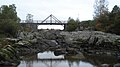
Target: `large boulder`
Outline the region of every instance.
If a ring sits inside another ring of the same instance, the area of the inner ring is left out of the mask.
[[[44,40],[45,43],[50,47],[55,47],[59,44],[54,40]]]
[[[118,39],[120,38],[120,36],[114,34],[106,33],[98,31],[82,31],[72,32],[68,32],[62,31],[60,34],[64,36],[65,41],[70,44],[71,44],[75,41],[81,40],[88,41],[88,44],[93,44],[97,45],[98,43],[98,45],[103,43],[104,42],[108,43],[112,43]]]
[[[62,55],[67,53],[66,50],[67,49],[60,48],[62,49],[57,49],[54,51],[54,55],[57,56]]]
[[[56,30],[42,30],[40,31],[39,32],[39,37],[42,37],[43,39],[54,40],[55,40],[57,36],[58,36],[60,31]]]
[[[20,41],[21,41],[21,39],[11,38],[5,38],[5,40],[11,43],[16,43]]]

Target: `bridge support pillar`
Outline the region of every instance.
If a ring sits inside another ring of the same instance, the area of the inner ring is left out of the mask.
[[[67,24],[64,24],[64,30],[68,29],[67,28]]]

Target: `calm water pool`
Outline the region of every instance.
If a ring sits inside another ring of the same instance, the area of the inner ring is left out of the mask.
[[[24,58],[21,62],[19,66],[17,67],[93,67],[95,66],[90,63],[79,60],[74,60],[76,59],[72,60],[73,59],[69,60],[65,59],[64,56],[64,55],[55,56],[54,54],[55,53],[50,51],[48,52],[38,53],[37,55],[33,55],[25,57]]]

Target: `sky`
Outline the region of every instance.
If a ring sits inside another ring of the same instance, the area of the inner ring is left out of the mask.
[[[91,20],[93,17],[94,10],[93,6],[94,4],[94,0],[0,0],[0,6],[2,5],[6,5],[15,4],[17,8],[17,10],[16,8],[19,17],[23,20],[27,19],[26,18],[26,16],[28,13],[33,15],[34,20],[43,20],[48,16],[51,14],[52,14],[58,18],[60,20],[66,20],[70,17],[75,18],[73,19],[79,18],[81,21],[86,20]],[[111,11],[114,5],[118,5],[119,7],[120,3],[120,0],[108,0],[109,4],[108,9],[109,7],[110,12]]]
[[[76,19],[78,18],[80,21],[87,20],[91,20],[93,19],[94,7],[93,9],[94,1],[96,0],[0,0],[0,6],[3,5],[8,5],[15,4],[17,8],[16,8],[18,16],[18,18],[19,16],[21,20],[25,20],[26,19],[26,15],[28,14],[32,14],[33,15],[33,19],[36,20],[43,20],[48,16],[51,14],[52,14],[60,20],[68,20],[69,17],[73,17],[71,18]],[[115,5],[116,5],[120,6],[120,0],[108,0],[109,4],[108,6],[109,10],[110,12],[114,6]]]

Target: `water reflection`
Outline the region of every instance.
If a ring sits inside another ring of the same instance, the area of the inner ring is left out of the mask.
[[[31,56],[22,58],[25,60],[22,60],[20,65],[17,67],[93,67],[93,65],[89,63],[79,60],[81,59],[77,60],[73,59],[74,60],[68,59],[70,60],[64,59],[66,58],[62,55],[58,56],[54,56],[54,53],[52,52],[42,52],[44,53],[39,53],[36,55]]]
[[[84,55],[86,59],[86,62],[88,62],[95,66],[100,67],[102,67],[100,66],[106,64],[109,65],[109,67],[113,67],[115,64],[119,64],[120,61],[114,56],[110,56],[100,55]],[[119,65],[119,67],[120,67],[120,66]]]
[[[55,57],[54,52],[52,52],[48,51],[50,52],[46,52],[35,54],[37,55],[32,55],[22,56],[23,60],[22,60],[20,65],[17,67],[101,67],[102,65],[106,65],[106,64],[110,66],[108,67],[113,67],[114,65],[119,63],[119,62],[116,58],[116,57],[111,56],[95,55],[81,54],[83,53],[74,56],[70,56],[62,55],[56,56]]]
[[[49,51],[48,52],[38,53],[37,55],[37,59],[64,59],[64,56],[63,55],[55,56],[53,52]]]

